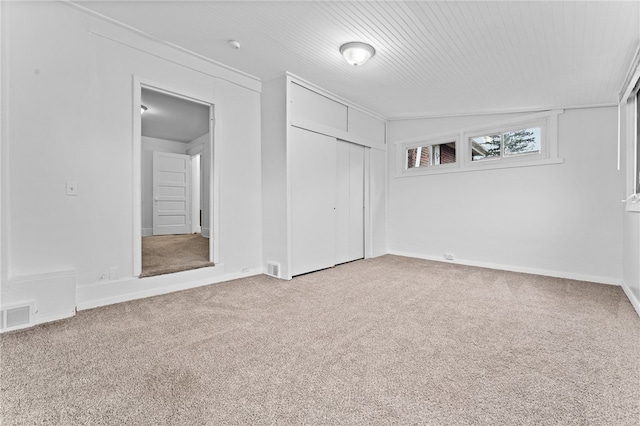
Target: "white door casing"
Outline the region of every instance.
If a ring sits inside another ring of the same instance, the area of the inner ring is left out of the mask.
[[[223,263],[220,252],[221,241],[220,234],[220,159],[216,154],[219,127],[215,125],[216,109],[216,101],[214,97],[204,94],[209,92],[212,87],[204,88],[198,92],[189,92],[180,87],[170,86],[166,84],[133,75],[133,101],[131,111],[133,123],[132,129],[133,151],[133,178],[132,182],[133,204],[132,214],[133,222],[133,237],[131,242],[133,249],[133,276],[139,276],[142,269],[142,213],[141,209],[142,197],[141,188],[142,184],[141,133],[141,95],[143,87],[207,105],[210,111],[210,127],[209,138],[204,144],[205,149],[202,154],[201,169],[201,196],[203,212],[203,226],[206,222],[210,228],[209,249],[210,261],[219,264]],[[204,237],[205,228],[202,232]]]
[[[158,152],[153,152],[153,235],[187,234],[191,232],[191,157],[188,155]]]

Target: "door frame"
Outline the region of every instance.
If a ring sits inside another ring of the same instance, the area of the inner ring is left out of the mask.
[[[133,212],[133,276],[140,276],[142,269],[142,192],[141,188],[142,180],[141,113],[140,109],[142,88],[151,90],[209,106],[209,121],[210,125],[209,138],[211,149],[209,161],[210,166],[209,173],[210,178],[208,187],[209,197],[209,221],[211,228],[209,243],[209,260],[215,264],[221,263],[219,249],[220,245],[219,234],[220,202],[219,204],[220,191],[219,164],[216,145],[218,128],[215,118],[216,114],[216,99],[175,88],[133,74],[132,91],[132,151],[133,162],[132,166],[133,174],[132,178]]]

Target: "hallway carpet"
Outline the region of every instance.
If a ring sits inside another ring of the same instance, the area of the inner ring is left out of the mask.
[[[146,277],[171,273],[200,268],[214,265],[209,260],[209,239],[204,237],[200,234],[185,234],[183,235],[169,235],[142,237],[142,272],[140,277]]]
[[[0,422],[4,425],[335,425],[635,425],[640,418],[640,320],[620,287],[486,269],[388,255],[378,258],[358,261],[284,281],[261,275],[80,312],[74,318],[0,336]]]

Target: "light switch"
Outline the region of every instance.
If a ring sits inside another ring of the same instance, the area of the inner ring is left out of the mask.
[[[77,196],[78,194],[78,190],[77,183],[75,182],[67,182],[66,185],[66,195],[69,196]]]

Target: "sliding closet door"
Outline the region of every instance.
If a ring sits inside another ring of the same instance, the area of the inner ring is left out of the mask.
[[[336,169],[336,243],[335,250],[336,256],[336,264],[364,258],[364,147],[343,141],[338,139],[336,153],[337,160]]]
[[[291,127],[289,136],[288,155],[290,177],[291,201],[292,276],[330,267],[335,265],[335,210],[336,164],[336,139],[327,136],[297,128]]]
[[[365,179],[364,174],[365,148],[359,145],[349,144],[350,150],[350,175],[349,186],[350,190],[349,205],[349,261],[364,258],[364,193]]]

